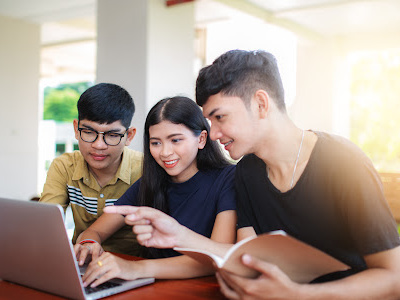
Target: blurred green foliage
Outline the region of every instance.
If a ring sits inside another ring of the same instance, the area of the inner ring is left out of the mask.
[[[376,168],[381,172],[400,172],[400,137],[399,133],[400,129],[399,107],[400,93],[400,50],[389,50],[382,52],[365,53],[358,56],[353,65],[352,71],[351,98],[351,125],[350,138],[354,142],[371,158]]]
[[[88,88],[94,84],[91,82],[79,82],[81,83],[66,84],[62,84],[56,87],[46,87],[44,91],[44,99],[43,120],[54,120],[60,122],[71,122],[78,117],[77,107],[76,105],[79,98],[82,93]]]

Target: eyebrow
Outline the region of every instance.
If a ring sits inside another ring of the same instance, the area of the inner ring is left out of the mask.
[[[208,114],[208,118],[213,116],[219,109],[220,108],[216,108],[214,109]]]
[[[79,126],[85,127],[87,129],[92,130],[97,132],[101,132],[97,130],[90,126],[88,125],[82,124]],[[117,133],[120,132],[122,132],[120,131],[124,129],[110,129],[112,130],[105,131],[105,133],[113,132]]]
[[[185,135],[181,133],[173,133],[175,134],[171,134],[167,136],[168,139],[173,137]],[[149,138],[150,140],[155,139],[159,140],[162,138],[155,137],[151,137]]]

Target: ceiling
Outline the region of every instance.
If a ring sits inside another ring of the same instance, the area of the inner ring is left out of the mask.
[[[196,0],[196,17],[199,22],[224,18],[229,18],[233,11],[228,9],[220,9],[221,4],[255,14],[269,21],[288,26],[297,27],[324,35],[345,35],[357,33],[375,33],[386,31],[400,30],[400,0],[271,0]],[[94,18],[96,10],[95,4],[97,0],[4,0],[0,0],[0,15],[23,19],[27,21],[37,23],[56,22],[90,17]]]
[[[249,0],[249,2],[262,7],[271,13],[273,17],[280,21],[292,23],[322,35],[331,36],[345,36],[355,34],[377,34],[387,31],[391,32],[400,30],[400,19],[399,15],[400,9],[400,1],[396,0],[289,0],[285,1],[273,0]]]
[[[290,30],[298,35],[313,38],[346,37],[357,35],[367,35],[396,34],[400,37],[400,0],[254,0],[195,0],[195,18],[198,26],[203,26],[209,23],[224,20],[229,20],[245,13],[262,19],[269,23],[275,24]],[[16,18],[43,25],[41,39],[43,48],[42,61],[48,62],[48,71],[42,70],[42,73],[50,74],[63,66],[53,66],[69,56],[78,57],[86,63],[76,63],[76,65],[86,65],[88,70],[79,70],[82,74],[86,72],[93,75],[93,68],[95,68],[95,60],[94,56],[96,35],[96,0],[0,0],[0,15]],[[71,42],[77,43],[82,47],[78,52],[72,47]],[[82,58],[82,53],[88,53],[92,59]],[[71,47],[65,52],[67,45]]]

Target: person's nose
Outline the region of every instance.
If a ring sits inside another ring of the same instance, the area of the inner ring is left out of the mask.
[[[220,129],[215,125],[211,124],[210,131],[210,139],[216,141],[214,140],[218,140],[222,135]]]
[[[104,149],[108,147],[109,146],[105,143],[104,138],[104,134],[102,133],[98,133],[98,136],[96,140],[92,143],[92,147],[96,148],[97,149]]]
[[[173,152],[172,145],[171,145],[168,143],[163,143],[162,145],[161,152],[162,153],[160,153],[162,157],[166,157],[170,156]]]

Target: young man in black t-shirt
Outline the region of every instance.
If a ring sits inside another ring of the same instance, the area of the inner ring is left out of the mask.
[[[234,50],[223,54],[211,65],[201,69],[196,85],[196,101],[203,109],[203,115],[211,121],[211,138],[220,141],[233,159],[241,159],[237,166],[236,176],[238,225],[237,240],[272,230],[283,229],[291,235],[328,253],[351,266],[351,274],[340,274],[328,282],[316,284],[301,284],[291,281],[282,271],[271,264],[247,255],[242,256],[242,263],[260,272],[260,276],[254,279],[245,278],[222,271],[216,273],[223,293],[229,299],[400,299],[400,285],[398,281],[400,274],[400,242],[395,223],[383,195],[382,186],[378,175],[369,159],[352,143],[338,136],[298,128],[288,117],[285,106],[283,88],[275,58],[267,52]],[[110,208],[111,212],[127,214],[126,222],[133,225],[141,244],[154,247],[189,247],[206,249],[217,254],[223,254],[229,246],[213,243],[194,234],[159,212],[148,208]]]

